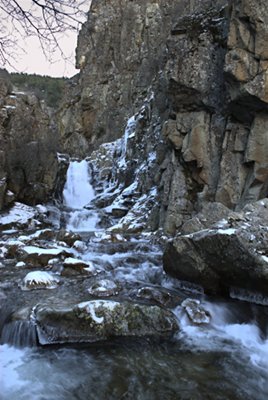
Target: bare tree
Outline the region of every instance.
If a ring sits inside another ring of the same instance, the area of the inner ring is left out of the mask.
[[[59,41],[60,36],[69,30],[78,30],[81,24],[85,19],[86,11],[88,11],[91,1],[87,0],[0,0],[0,17],[1,21],[0,34],[0,61],[3,65],[12,64],[16,54],[19,50],[23,50],[19,43],[18,38],[24,38],[32,36],[36,36],[45,55],[48,59],[56,50],[59,51],[64,59],[65,55],[61,48]]]

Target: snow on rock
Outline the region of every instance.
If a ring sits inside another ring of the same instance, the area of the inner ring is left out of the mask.
[[[112,232],[107,232],[109,233],[103,232],[95,232],[95,237],[97,238],[93,241],[103,243],[111,242],[114,243],[127,242],[127,239],[122,236],[121,234]]]
[[[220,234],[231,235],[235,234],[236,230],[237,229],[230,228],[228,229],[219,229],[217,232]]]
[[[77,251],[82,252],[86,250],[87,248],[86,244],[82,241],[80,240],[76,240],[73,244],[73,246],[71,246],[77,250]]]
[[[1,246],[0,249],[0,257],[3,258],[4,258],[8,250],[6,246]]]
[[[183,301],[181,305],[185,310],[189,318],[193,323],[198,325],[202,324],[206,324],[210,323],[211,319],[211,317],[208,311],[204,309],[204,308],[201,304],[200,300],[187,298],[187,299]]]
[[[47,249],[33,246],[25,246],[23,249],[23,251],[27,253],[29,255],[39,255],[37,256],[46,255],[50,255],[54,257],[57,256],[61,255],[63,251],[62,249],[58,248]]]
[[[47,207],[43,206],[45,205],[37,204],[39,205],[35,205],[37,206],[35,207],[39,214],[47,214],[48,210]]]
[[[0,218],[0,222],[1,230],[2,230],[13,227],[14,226],[24,226],[30,224],[30,223],[36,215],[36,211],[34,208],[21,203],[16,202],[12,208],[7,212],[3,214]]]
[[[81,240],[80,234],[72,232],[65,230],[61,230],[57,235],[57,240],[62,241],[60,242],[65,242],[67,245],[71,247],[77,240]]]
[[[177,279],[190,282],[201,285],[207,293],[213,293],[222,294],[222,292],[233,287],[239,287],[244,290],[249,291],[255,291],[267,297],[268,293],[268,271],[267,264],[268,258],[266,253],[267,247],[267,230],[268,216],[267,209],[257,202],[246,206],[244,210],[238,213],[232,212],[232,216],[228,218],[228,226],[220,229],[204,229],[193,233],[189,235],[183,235],[179,234],[167,244],[163,257],[163,266],[166,273]]]
[[[4,235],[12,235],[18,233],[18,229],[6,229],[8,230],[3,230],[2,233]]]
[[[108,229],[108,231],[113,232],[120,232],[137,233],[142,231],[146,226],[150,212],[151,205],[155,200],[156,194],[157,192],[155,188],[152,188],[150,192],[140,197],[129,211],[126,216],[122,217],[119,222]]]
[[[27,235],[20,235],[18,239],[25,242],[29,242],[37,240],[49,240],[54,238],[55,234],[53,230],[49,229],[41,229],[43,230],[38,230],[34,233],[30,235],[26,236]]]
[[[16,263],[15,267],[20,268],[22,268],[26,266],[26,263],[22,262],[24,261],[19,261],[21,262]]]
[[[105,310],[112,311],[117,307],[119,303],[112,301],[107,301],[96,300],[87,302],[79,303],[76,307],[81,311],[88,313],[92,319],[96,324],[100,324],[104,322],[104,317],[98,317],[96,313],[98,313],[99,308],[101,311]]]
[[[140,337],[150,336],[161,337],[173,333],[179,328],[175,317],[173,313],[158,306],[147,305],[130,302],[122,302],[106,300],[93,300],[83,302],[73,305],[53,306],[55,305],[37,305],[35,312],[35,319],[37,326],[38,339],[41,344],[68,343],[84,342],[85,343],[111,339],[115,337]]]
[[[26,242],[30,241],[31,237],[31,235],[27,236],[28,235],[20,235],[18,238],[19,241]]]
[[[69,257],[65,259],[63,263],[64,268],[70,268],[74,270],[81,271],[86,271],[87,273],[94,274],[96,273],[96,270],[92,262],[88,261],[83,261],[83,260],[71,257]]]
[[[28,273],[23,280],[21,287],[22,290],[47,289],[55,289],[58,285],[60,280],[57,276],[45,271],[34,271],[29,273]]]
[[[22,241],[14,239],[10,239],[12,240],[9,240],[5,243],[7,248],[7,254],[8,258],[13,258],[17,256],[20,250],[24,245],[24,243]]]
[[[58,257],[63,258],[71,255],[72,254],[70,250],[68,248],[68,252],[65,248],[44,248],[33,246],[26,246],[22,248],[21,247],[22,253],[22,261],[24,261],[33,265],[34,266],[45,266],[48,264],[49,260]]]
[[[147,135],[144,135],[144,130],[149,124],[152,117],[153,95],[149,95],[144,101],[143,105],[137,113],[128,120],[123,137],[112,143],[103,145],[96,151],[92,153],[89,159],[93,172],[93,178],[96,183],[96,192],[99,193],[94,201],[97,206],[101,208],[112,217],[122,219],[113,222],[114,226],[111,231],[115,232],[126,231],[130,233],[134,233],[139,232],[148,227],[151,229],[151,220],[155,227],[154,215],[149,212],[156,208],[157,188],[153,187],[157,161],[157,149],[161,132],[161,126],[156,125],[153,133],[148,131],[149,139]]]
[[[48,261],[48,265],[52,266],[57,264],[61,261],[60,260],[59,258],[53,258]]]
[[[119,288],[115,282],[111,280],[107,279],[103,279],[96,281],[88,290],[89,294],[93,296],[102,297],[106,297],[118,294],[119,290]]]

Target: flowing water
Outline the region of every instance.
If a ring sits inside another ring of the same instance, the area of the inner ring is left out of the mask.
[[[81,346],[45,347],[20,347],[4,344],[0,346],[0,400],[7,400],[92,400],[116,400],[120,399],[139,400],[266,400],[268,396],[268,343],[267,308],[240,301],[211,300],[196,291],[182,292],[180,283],[167,277],[163,272],[161,266],[161,248],[151,243],[146,236],[134,237],[125,242],[115,243],[108,243],[102,240],[102,233],[100,228],[97,235],[92,234],[98,228],[99,213],[89,203],[95,197],[91,184],[87,162],[73,162],[70,166],[66,185],[64,190],[65,216],[67,227],[82,232],[85,246],[82,259],[93,262],[99,270],[100,277],[118,282],[121,287],[121,296],[134,297],[145,286],[171,294],[173,299],[169,304],[179,321],[180,330],[172,339],[154,341],[150,339],[128,340],[116,340],[109,342]],[[210,325],[197,326],[191,323],[180,305],[180,300],[187,297],[199,298],[212,317]],[[16,328],[18,337],[22,334],[24,328],[19,322]]]
[[[91,203],[94,197],[94,191],[92,186],[89,181],[90,177],[88,164],[86,160],[76,161],[71,162],[67,172],[67,178],[63,193],[63,204],[70,209],[68,213],[65,214],[66,222],[66,228],[74,232],[80,232],[84,231],[86,232],[95,230],[98,220],[98,216],[95,210],[90,210],[83,208]]]

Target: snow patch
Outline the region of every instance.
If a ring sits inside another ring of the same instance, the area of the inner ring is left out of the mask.
[[[236,229],[231,228],[229,229],[220,229],[216,232],[220,234],[231,235],[235,234],[236,230]]]
[[[0,225],[15,224],[27,224],[31,219],[35,217],[36,213],[35,209],[29,206],[16,202],[14,206],[9,210],[9,212],[0,217]]]
[[[28,273],[23,280],[23,284],[21,285],[21,289],[24,290],[28,290],[41,288],[52,289],[56,288],[59,282],[59,278],[52,274],[45,271],[34,271],[29,273]]]
[[[38,247],[32,246],[26,246],[22,249],[29,255],[31,255],[35,254],[39,256],[44,255],[51,255],[58,256],[62,254],[63,250],[64,249],[46,249]]]
[[[26,266],[26,262],[25,264],[22,260],[21,262],[18,262],[15,266],[15,267],[20,268],[25,267]]]
[[[104,321],[104,317],[98,317],[95,312],[102,311],[113,311],[120,303],[112,301],[93,300],[95,301],[84,302],[80,303],[77,305],[78,309],[82,311],[86,311],[89,314],[96,324],[102,324]]]

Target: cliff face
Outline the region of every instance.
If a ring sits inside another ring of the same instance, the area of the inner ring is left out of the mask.
[[[88,20],[81,30],[78,40],[76,63],[81,72],[78,87],[74,82],[75,87],[69,103],[66,104],[63,113],[62,134],[68,136],[69,132],[82,135],[92,147],[96,147],[99,143],[112,140],[121,136],[128,117],[135,113],[142,103],[149,89],[159,78],[159,74],[165,66],[168,56],[167,42],[172,27],[179,16],[190,13],[193,9],[197,12],[211,7],[214,2],[210,1],[196,1],[178,0],[170,2],[166,0],[158,1],[147,0],[125,1],[93,1],[91,5]],[[161,98],[161,111],[166,110],[166,98]],[[73,115],[76,115],[76,121],[72,123]],[[218,0],[218,5],[225,2]]]
[[[88,18],[79,36],[77,52],[77,65],[80,69],[80,76],[71,93],[75,93],[61,111],[61,127],[62,141],[66,150],[74,155],[85,155],[101,143],[111,141],[121,136],[128,118],[139,110],[147,96],[152,96],[150,114],[139,128],[138,140],[132,138],[129,162],[141,165],[154,148],[155,160],[146,184],[140,183],[142,194],[155,185],[158,189],[158,200],[154,207],[157,224],[172,234],[208,202],[218,202],[232,209],[238,209],[248,202],[268,196],[268,98],[267,94],[268,58],[268,11],[264,0],[170,1],[137,0],[133,1],[93,1]]]
[[[45,108],[41,106],[38,100],[34,95],[18,92],[14,92],[10,83],[8,73],[2,69],[0,72],[0,209],[12,202],[12,201],[17,200],[30,204],[34,204],[46,201],[53,192],[57,171],[57,160],[56,156],[57,142],[57,137],[51,126],[49,116]]]

